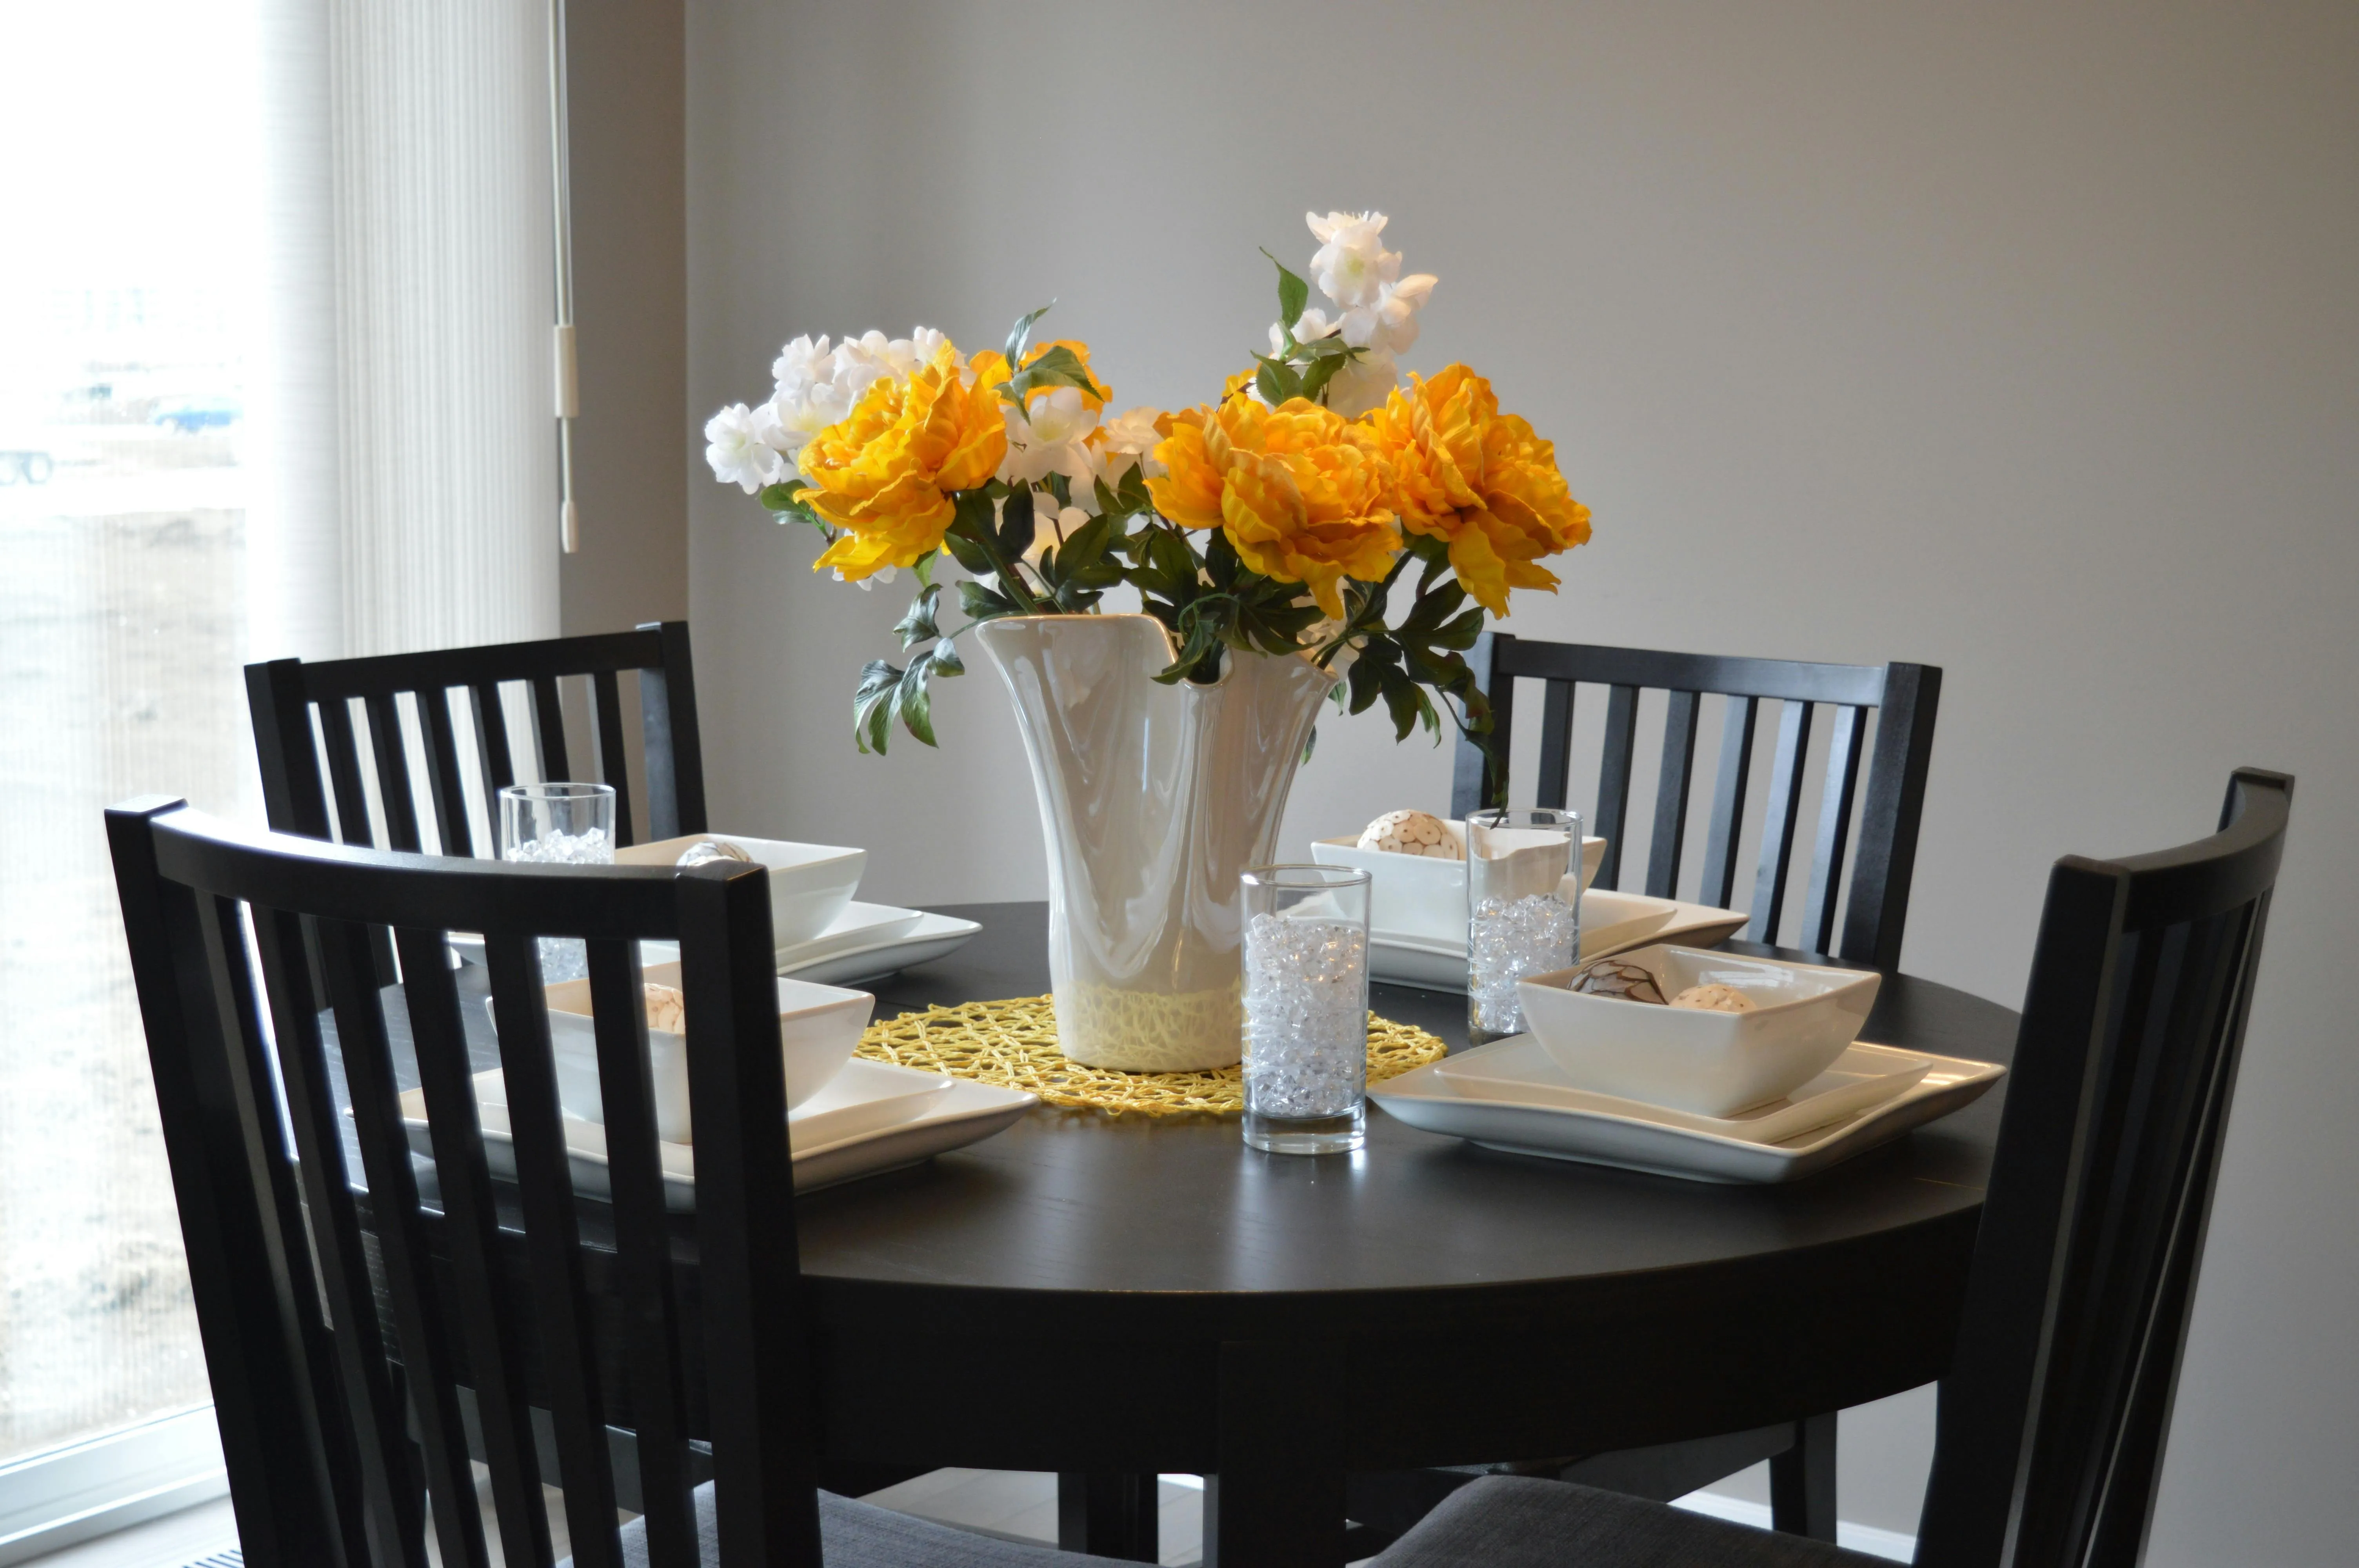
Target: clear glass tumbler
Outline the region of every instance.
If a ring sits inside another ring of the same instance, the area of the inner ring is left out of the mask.
[[[1354,1151],[1364,1143],[1368,995],[1367,953],[1370,878],[1366,871],[1320,865],[1277,865],[1249,870],[1242,875],[1243,903],[1245,1141],[1273,1153],[1317,1154]]]
[[[1567,882],[1582,840],[1582,818],[1571,811],[1538,808],[1506,808],[1469,814],[1465,838],[1469,909],[1468,952],[1469,1041],[1477,1045],[1525,1031],[1516,982],[1527,976],[1569,968],[1578,960],[1580,932],[1577,884]]]
[[[616,795],[613,787],[594,783],[553,782],[508,785],[500,791],[500,839],[504,860],[516,862],[581,864],[612,864],[614,859]],[[580,939],[543,938],[538,945],[545,983],[582,978],[587,974],[586,950]]]

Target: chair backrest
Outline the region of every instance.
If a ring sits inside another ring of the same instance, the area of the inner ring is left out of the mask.
[[[2182,848],[2112,862],[2065,857],[2051,873],[1954,1359],[1942,1386],[1936,1452],[1916,1562],[1932,1568],[2130,1568],[2142,1553],[2294,781],[2281,774],[2240,769],[2230,784],[2219,834]]]
[[[651,840],[704,832],[708,829],[688,624],[675,622],[644,625],[632,632],[310,663],[288,657],[245,666],[247,689],[268,822],[277,831],[405,851],[428,848],[427,831],[445,855],[498,856],[496,793],[516,782],[597,781],[615,787],[618,841],[634,843],[632,777],[619,674],[637,672],[646,800]],[[587,676],[590,689],[588,745],[568,746],[560,680]],[[533,741],[529,754],[513,741],[502,687],[516,686]],[[470,739],[483,816],[471,811],[459,739]],[[402,717],[412,707],[424,788],[415,779]],[[383,816],[383,834],[371,824],[370,781]],[[364,743],[375,774],[364,778]],[[453,698],[462,702],[462,718],[453,722]]]
[[[723,1564],[769,1567],[819,1563],[809,1376],[776,1012],[767,872],[733,861],[687,869],[526,866],[357,849],[234,828],[154,797],[107,813],[119,892],[245,1562],[273,1568],[419,1568],[429,1518],[443,1564],[486,1568],[485,1537],[468,1453],[471,1401],[506,1563],[550,1563],[533,1405],[549,1411],[574,1562],[593,1568],[621,1563],[609,1426],[635,1429],[650,1561],[658,1568],[697,1565],[689,1423],[701,1415],[711,1439]],[[613,1200],[577,1200],[567,1155],[536,937],[586,938]],[[680,941],[697,1185],[693,1227],[666,1214],[636,947],[644,937]],[[484,934],[516,1176],[495,1186],[477,1106],[466,1011],[444,945],[450,928]],[[430,1179],[415,1169],[402,1101],[406,1031],[430,1129]],[[400,992],[379,992],[370,932],[391,928],[409,979]],[[697,1331],[684,1332],[681,1291],[698,1291]]]
[[[1469,657],[1495,719],[1490,752],[1462,736],[1456,755],[1452,815],[1506,803],[1518,676],[1545,682],[1535,806],[1561,808],[1568,804],[1577,685],[1607,687],[1593,832],[1609,840],[1594,884],[1618,890],[1626,842],[1634,826],[1629,806],[1642,691],[1665,693],[1665,719],[1644,892],[1655,897],[1678,898],[1690,818],[1695,753],[1704,696],[1726,698],[1697,901],[1734,908],[1761,702],[1779,702],[1776,747],[1766,793],[1745,939],[1777,944],[1794,874],[1809,877],[1800,928],[1786,945],[1891,968],[1899,958],[1940,686],[1939,667],[1909,664],[1856,666],[1546,643],[1487,633]],[[1821,803],[1810,856],[1798,867],[1794,854],[1816,710],[1831,708]],[[1849,845],[1870,713],[1877,717],[1855,849]],[[1842,877],[1847,849],[1853,864],[1846,907]],[[1838,908],[1843,909],[1842,941],[1834,942]]]

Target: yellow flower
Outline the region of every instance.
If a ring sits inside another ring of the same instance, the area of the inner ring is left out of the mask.
[[[908,376],[889,376],[871,384],[847,417],[820,432],[802,450],[798,467],[815,489],[805,495],[814,511],[842,533],[814,565],[837,568],[848,581],[867,578],[885,567],[908,568],[940,544],[955,514],[950,493],[987,484],[1006,451],[1006,431],[995,396],[980,373],[970,386],[961,373],[955,349],[945,341],[930,363]],[[1005,361],[998,361],[998,380],[1006,377]]]
[[[1153,450],[1168,471],[1146,481],[1161,514],[1190,529],[1221,527],[1246,566],[1268,578],[1304,584],[1328,616],[1343,617],[1340,579],[1379,580],[1386,575],[1401,542],[1388,502],[1393,478],[1368,429],[1306,400],[1293,398],[1273,411],[1246,397],[1231,397],[1216,406],[1175,413],[1169,436]]]
[[[1590,511],[1570,495],[1551,447],[1522,417],[1501,414],[1489,382],[1455,363],[1430,380],[1412,375],[1409,390],[1396,389],[1367,421],[1396,477],[1395,504],[1408,531],[1446,540],[1456,577],[1488,611],[1505,617],[1513,588],[1556,589],[1559,579],[1534,562],[1585,543],[1590,536]]]

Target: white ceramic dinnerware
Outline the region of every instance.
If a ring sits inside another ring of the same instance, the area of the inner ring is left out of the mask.
[[[1746,1012],[1677,1007],[1577,992],[1569,987],[1578,970],[1569,969],[1522,980],[1517,990],[1527,1026],[1573,1087],[1712,1117],[1723,1117],[1787,1095],[1824,1070],[1857,1038],[1881,983],[1874,972],[1774,962],[1687,947],[1658,945],[1623,952],[1618,958],[1651,973],[1667,1000],[1692,987],[1723,984],[1742,991],[1755,1005]]]
[[[1829,1073],[1797,1093],[1842,1092],[1857,1068],[1877,1076],[1896,1070],[1888,1064],[1927,1064],[1921,1077],[1901,1091],[1780,1140],[1743,1132],[1701,1130],[1690,1119],[1661,1108],[1623,1101],[1614,1108],[1538,1103],[1519,1088],[1508,1099],[1473,1098],[1439,1070],[1448,1063],[1474,1068],[1487,1053],[1508,1056],[1531,1047],[1530,1036],[1516,1036],[1434,1063],[1370,1087],[1370,1098],[1386,1112],[1418,1128],[1507,1152],[1714,1183],[1767,1184],[1798,1181],[1973,1103],[2006,1074],[2002,1065],[1864,1044],[1853,1044]]]
[[[1369,871],[1372,881],[1370,923],[1373,931],[1454,943],[1462,952],[1467,921],[1466,874],[1464,861],[1359,849],[1356,837],[1317,839],[1311,846],[1313,862]],[[1606,840],[1589,836],[1582,841],[1579,889],[1586,889],[1603,860]],[[1464,821],[1445,818],[1445,825],[1462,846],[1466,840]],[[1571,899],[1577,890],[1566,888],[1562,895]]]
[[[992,1136],[1017,1119],[1038,1100],[1029,1093],[854,1058],[827,1087],[787,1117],[796,1191],[799,1193],[908,1165]],[[612,1190],[603,1128],[567,1115],[562,1122],[574,1188],[587,1197],[610,1198]],[[513,1178],[515,1171],[513,1141],[502,1074],[494,1069],[474,1077],[487,1162],[495,1177]],[[658,1144],[668,1208],[684,1212],[693,1207],[694,1160],[691,1145],[666,1140]],[[422,1090],[410,1090],[401,1098],[406,1128],[413,1152],[430,1160],[432,1146]]]
[[[1749,917],[1745,913],[1591,887],[1581,896],[1581,957],[1584,961],[1651,942],[1675,941],[1689,946],[1710,946],[1740,931]],[[1370,959],[1372,979],[1434,989],[1464,990],[1467,962],[1463,931],[1444,939],[1379,929],[1371,932]]]
[[[715,840],[735,847],[768,870],[775,945],[781,949],[821,936],[844,914],[864,870],[865,849],[774,840],[736,834],[707,833],[676,838],[615,849],[613,860],[617,865],[674,866],[682,853],[701,841]]]
[[[845,1066],[869,1021],[875,1000],[869,993],[780,977],[776,982],[788,1108],[798,1108],[827,1087]],[[603,1122],[589,979],[583,979],[546,987],[549,1031],[561,1106],[567,1115],[596,1126]],[[680,1033],[650,1027],[647,1030],[658,1138],[683,1143],[690,1139],[686,1037]],[[648,965],[643,971],[647,983],[679,987],[680,966],[674,962]],[[485,998],[486,1010],[496,1017],[493,999]]]

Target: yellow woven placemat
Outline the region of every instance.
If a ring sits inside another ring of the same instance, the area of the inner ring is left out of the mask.
[[[1085,1066],[1069,1061],[1059,1049],[1051,997],[1038,996],[935,1007],[871,1024],[858,1048],[858,1054],[872,1059],[1031,1092],[1049,1104],[1154,1116],[1243,1111],[1242,1066],[1203,1072],[1132,1073]],[[1423,1030],[1370,1015],[1367,1078],[1373,1085],[1445,1055],[1446,1044]]]

